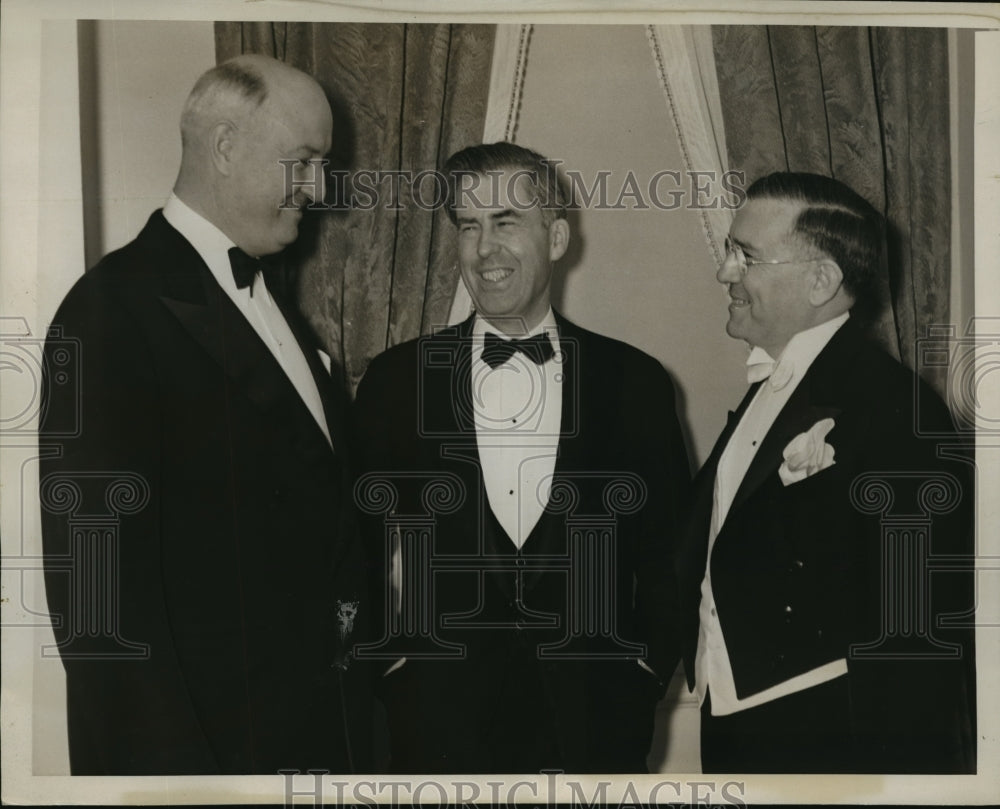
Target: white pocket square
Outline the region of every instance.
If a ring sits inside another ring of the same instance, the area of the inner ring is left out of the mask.
[[[834,465],[835,450],[831,445],[825,442],[825,438],[835,425],[834,419],[826,418],[813,425],[809,430],[798,435],[790,441],[783,451],[784,461],[779,469],[779,476],[784,486],[795,483]]]

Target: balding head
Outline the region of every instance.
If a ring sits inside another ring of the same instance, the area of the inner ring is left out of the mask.
[[[322,196],[322,168],[313,162],[329,152],[332,123],[331,112],[323,90],[312,77],[277,60],[257,55],[242,55],[208,70],[196,83],[185,104],[181,117],[182,163],[174,193],[253,256],[277,252],[296,238],[301,212],[297,209]]]

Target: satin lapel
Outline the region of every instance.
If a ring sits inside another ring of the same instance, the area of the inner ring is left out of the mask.
[[[440,331],[434,337],[421,340],[420,368],[417,376],[421,387],[418,406],[422,413],[433,414],[433,426],[415,440],[421,442],[428,469],[440,468],[458,475],[465,487],[465,502],[457,519],[466,535],[477,537],[477,547],[464,548],[462,552],[477,552],[482,544],[485,516],[482,510],[489,508],[482,482],[482,474],[476,439],[472,406],[472,358],[471,339],[472,317],[457,326]],[[427,428],[431,423],[425,420],[423,427]]]
[[[464,321],[456,327],[453,339],[455,343],[451,350],[455,351],[456,361],[451,378],[450,390],[441,392],[448,398],[447,411],[453,419],[447,425],[464,440],[469,436],[474,442],[476,435],[473,402],[473,386],[472,371],[473,367],[472,340],[471,341],[474,316]]]
[[[301,409],[315,428],[316,438],[329,448],[326,439],[291,382],[267,347],[236,307],[221,290],[212,296],[216,299],[205,304],[196,304],[161,295],[162,302],[174,315],[180,324],[220,366],[229,377],[262,412],[267,413],[290,406]]]
[[[273,413],[275,424],[288,425],[289,410],[308,420],[313,432],[297,443],[301,451],[312,453],[320,443],[329,449],[329,445],[305,404],[271,352],[236,306],[223,291],[200,256],[188,242],[164,220],[161,214],[151,219],[149,228],[157,249],[150,251],[160,266],[161,289],[160,300],[174,316],[180,325],[213,359],[254,404],[264,413]]]
[[[318,390],[335,452],[340,453],[346,449],[346,437],[343,431],[343,415],[333,388],[334,382],[330,372],[325,367],[319,355],[317,344],[299,312],[279,294],[271,294],[289,326],[308,364]]]
[[[836,419],[841,412],[838,381],[849,378],[852,358],[863,343],[863,337],[859,326],[850,318],[834,335],[815,360],[766,435],[733,500],[727,519],[772,475],[776,475],[783,461],[783,452],[788,443],[799,434],[808,430],[817,422],[826,418]]]
[[[471,338],[472,318],[462,323],[439,331],[431,337],[420,338],[416,360],[419,364],[415,376],[419,386],[417,406],[420,410],[419,440],[426,446],[436,447],[452,443],[467,443],[475,440],[474,415],[472,405],[472,361]]]
[[[696,581],[700,584],[707,558],[707,542],[714,499],[714,486],[719,460],[737,425],[759,389],[761,383],[754,383],[749,388],[735,411],[729,411],[726,424],[705,463],[695,478],[692,497],[692,506],[684,535],[684,544],[677,557],[677,564],[682,581]]]
[[[733,515],[746,500],[772,475],[776,475],[783,461],[783,452],[788,443],[799,434],[807,430],[818,421],[839,415],[839,409],[814,403],[810,396],[809,386],[804,379],[793,393],[763,440],[735,495],[727,517]]]
[[[348,455],[349,441],[346,432],[344,405],[336,382],[321,360],[313,336],[296,308],[290,304],[279,291],[272,292],[273,299],[279,307],[301,350],[306,359],[320,395],[327,426],[339,468],[341,487],[341,498],[346,501],[352,497],[352,466]],[[349,551],[352,543],[361,540],[353,533],[355,525],[348,518],[349,508],[345,502],[337,501],[341,503],[335,517],[339,520],[337,532],[331,536],[335,544],[332,559],[333,570],[336,570]],[[310,419],[314,421],[310,412]]]
[[[735,411],[728,411],[726,424],[704,465],[697,475],[698,485],[702,485],[703,479],[710,485],[714,485],[715,475],[720,457],[738,424],[757,392],[762,383],[758,382],[751,385]]]

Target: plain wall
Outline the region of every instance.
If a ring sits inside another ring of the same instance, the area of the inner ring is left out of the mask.
[[[183,103],[198,77],[215,64],[214,23],[206,21],[81,21],[80,26],[80,59],[82,123],[81,141],[84,158],[85,229],[87,267],[92,266],[101,256],[129,242],[141,229],[152,212],[164,204],[176,179],[181,157],[179,121]]]

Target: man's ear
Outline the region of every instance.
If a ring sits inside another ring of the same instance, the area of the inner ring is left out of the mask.
[[[549,255],[550,261],[555,262],[563,256],[568,248],[570,233],[570,229],[566,218],[556,218],[549,226]]]
[[[210,131],[208,144],[210,156],[216,169],[225,176],[229,176],[232,170],[235,154],[237,131],[235,124],[227,120],[215,124]]]
[[[837,263],[831,259],[824,259],[818,262],[812,275],[813,279],[809,292],[809,302],[815,307],[822,306],[834,298],[842,286],[843,274]]]

